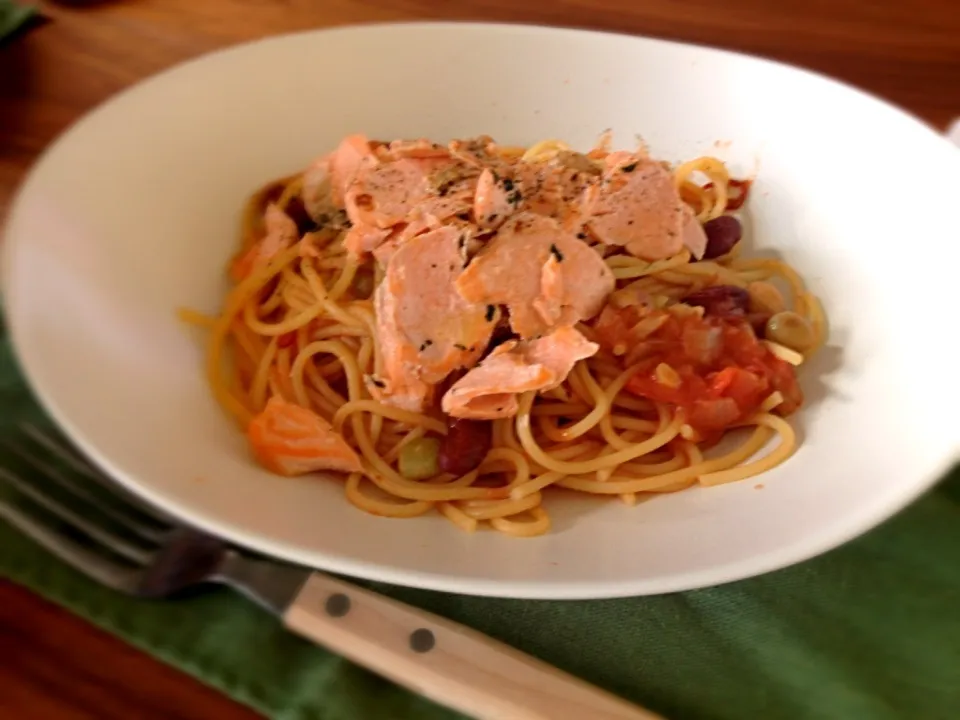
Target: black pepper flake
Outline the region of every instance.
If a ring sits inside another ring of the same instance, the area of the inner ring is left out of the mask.
[[[578,232],[576,236],[578,239],[585,240],[587,239],[587,235],[583,232]]]
[[[466,235],[462,233],[459,237],[458,242],[458,247],[462,252],[465,247],[466,243]]]
[[[495,305],[487,305],[485,318],[487,322],[492,322],[494,318],[495,314]]]
[[[345,218],[343,221],[343,226],[348,229],[352,228],[353,224],[351,220],[349,218]]]
[[[634,224],[634,220],[632,219],[627,221],[627,225],[630,226]]]
[[[461,213],[457,215],[457,218],[461,220],[462,221],[469,221],[469,213],[464,212],[466,213]]]
[[[622,171],[626,173],[628,173],[633,172],[636,168],[638,163],[634,161],[634,163],[629,164],[622,167]]]
[[[511,179],[507,178],[503,180],[503,185],[504,189],[508,192],[512,191],[514,188],[514,183]]]
[[[454,346],[457,350],[464,352],[468,351],[467,350],[466,346],[460,343],[455,343]]]
[[[377,378],[373,378],[372,376],[371,380],[372,384],[378,388],[382,389],[386,386],[384,382]]]
[[[556,258],[557,262],[563,262],[564,258],[563,254],[560,251],[555,244],[551,244],[550,249],[550,253]]]
[[[498,214],[496,213],[491,213],[488,217],[488,221],[493,222],[497,220]]]
[[[432,269],[436,269],[438,267],[436,263],[434,263],[430,265]]]
[[[299,224],[298,225],[298,231],[301,237],[309,233],[315,232],[323,226],[319,223],[308,218]]]
[[[522,196],[519,190],[514,190],[511,194],[507,196],[507,201],[514,205],[518,205],[522,199]]]
[[[424,340],[419,349],[420,353],[424,351],[434,343],[431,339],[427,339],[425,340]]]
[[[579,173],[575,172],[574,172],[571,177],[572,182],[576,182],[579,178]]]

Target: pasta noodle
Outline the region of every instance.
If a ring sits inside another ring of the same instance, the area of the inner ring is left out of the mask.
[[[781,392],[771,392],[754,413],[740,423],[739,445],[718,456],[707,447],[717,440],[695,430],[682,406],[637,395],[625,389],[646,359],[644,346],[619,345],[579,362],[558,388],[522,394],[515,417],[492,420],[492,446],[478,466],[461,476],[440,473],[428,479],[411,479],[400,473],[398,463],[405,450],[429,437],[442,438],[450,431],[440,411],[414,412],[385,404],[373,398],[363,378],[382,376],[384,367],[373,303],[359,285],[379,283],[383,274],[373,260],[359,260],[344,247],[344,232],[319,228],[256,268],[234,286],[214,318],[188,309],[179,316],[209,333],[206,372],[214,397],[244,430],[274,395],[308,409],[328,422],[360,455],[363,471],[348,473],[343,481],[347,500],[361,510],[385,517],[410,518],[436,511],[467,533],[485,525],[510,536],[527,537],[547,533],[551,521],[543,500],[559,488],[581,493],[617,496],[629,506],[650,495],[738,481],[763,473],[788,459],[797,448],[797,438],[789,423],[774,413],[785,402]],[[772,283],[787,289],[784,305],[806,321],[814,338],[803,350],[764,340],[771,354],[796,367],[824,342],[826,323],[821,304],[806,288],[798,273],[781,260],[741,258],[737,247],[714,259],[693,262],[687,249],[665,259],[647,262],[618,248],[596,245],[617,282],[611,303],[622,293],[645,292],[653,304],[666,307],[695,292],[720,285],[749,290],[754,283]],[[678,192],[702,223],[728,214],[731,198],[743,198],[747,190],[718,159],[703,157],[678,165],[673,172]],[[240,254],[249,251],[263,233],[263,214],[268,202],[291,213],[305,187],[302,174],[272,182],[250,198],[244,210]],[[502,155],[533,163],[551,161],[570,147],[549,139],[526,149],[501,148]],[[600,167],[607,152],[602,148],[585,156]],[[594,326],[579,325],[588,339],[598,336]],[[758,459],[751,459],[773,439],[773,449]]]

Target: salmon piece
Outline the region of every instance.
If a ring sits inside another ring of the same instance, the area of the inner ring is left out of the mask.
[[[412,412],[421,412],[433,402],[434,392],[434,387],[424,382],[411,373],[405,376],[389,381],[370,375],[364,377],[364,383],[372,398],[384,404]]]
[[[375,228],[390,228],[405,221],[412,210],[428,194],[427,179],[432,169],[437,165],[437,161],[422,161],[406,158],[368,168],[361,172],[347,193],[345,200],[348,216],[355,225],[364,225]]]
[[[362,472],[361,458],[332,427],[330,423],[310,410],[274,396],[270,398],[265,407],[248,425],[247,435],[253,454],[264,467],[272,472],[286,476],[293,476],[323,470],[342,472]]]
[[[448,150],[451,156],[466,164],[479,168],[494,166],[500,164],[500,159],[490,151],[496,146],[490,136],[479,136],[475,138],[463,140],[452,140],[448,145]]]
[[[554,159],[548,162],[529,162],[517,161],[509,165],[501,161],[499,173],[487,167],[478,180],[473,209],[476,222],[483,229],[496,229],[511,215],[517,212],[526,211],[553,218],[569,229],[577,230],[582,223],[582,204],[585,190],[591,186],[600,171],[586,156],[564,150]]]
[[[389,232],[388,238],[372,250],[372,254],[382,267],[386,267],[393,255],[401,246],[414,237],[423,233],[442,227],[442,223],[433,216],[414,219],[404,225],[398,226]],[[349,244],[348,249],[353,252]]]
[[[317,159],[304,171],[302,179],[301,199],[308,214],[315,221],[324,216],[330,216],[336,213],[337,209],[333,198],[331,174],[332,160],[332,155],[326,155]]]
[[[369,384],[372,394],[383,402],[407,409],[421,411],[430,396],[426,389],[447,377],[455,369],[474,366],[484,352],[499,318],[496,308],[466,300],[456,291],[456,281],[463,271],[463,252],[464,236],[455,227],[443,227],[411,238],[395,251],[387,264],[385,276],[374,294],[378,338],[386,377],[373,379]]]
[[[545,323],[549,325],[556,325],[560,321],[563,310],[565,295],[565,288],[563,270],[557,255],[552,253],[541,268],[541,288],[540,295],[533,302],[533,306]]]
[[[361,256],[374,251],[384,243],[391,235],[393,231],[391,228],[382,229],[377,227],[361,224],[355,224],[348,231],[343,239],[343,243],[348,252],[356,256]]]
[[[416,140],[396,140],[389,143],[388,148],[388,152],[389,156],[395,159],[404,158],[443,158],[450,157],[450,151],[441,145],[432,142],[427,139],[420,139]]]
[[[339,144],[330,159],[330,185],[334,205],[342,209],[348,191],[363,168],[376,166],[380,162],[374,152],[366,135],[348,135]]]
[[[577,155],[565,151],[549,162],[520,162],[515,166],[513,176],[517,193],[515,197],[521,209],[556,219],[563,227],[576,231],[582,225],[584,217],[583,203],[585,191],[594,184],[599,173],[595,165],[589,170],[565,164]],[[578,156],[588,161],[585,156]]]
[[[499,346],[475,368],[453,385],[443,397],[441,402],[443,411],[453,417],[487,420],[515,416],[518,409],[518,394],[530,391],[547,391],[561,385],[578,361],[591,357],[599,350],[599,346],[586,340],[582,334],[572,327],[564,326],[537,340],[520,342],[509,341]]]
[[[293,246],[299,239],[299,232],[295,222],[274,203],[269,203],[265,211],[264,218],[265,236],[236,258],[230,266],[230,276],[235,282],[240,282],[255,271],[263,267],[279,253]]]
[[[483,229],[497,229],[514,211],[516,206],[508,198],[508,192],[502,182],[498,182],[498,177],[490,168],[485,168],[480,174],[475,192],[473,207],[474,218],[478,226]]]
[[[693,257],[697,260],[702,259],[706,250],[708,239],[704,230],[693,211],[688,205],[684,204],[684,224],[682,234],[684,247],[688,249]]]
[[[613,274],[604,261],[588,245],[560,227],[555,220],[530,213],[521,213],[512,218],[469,264],[457,281],[457,290],[467,302],[508,306],[511,329],[525,339],[541,335],[557,325],[573,325],[598,313],[615,284]]]
[[[624,150],[609,152],[603,159],[605,170],[608,173],[633,162],[633,161],[641,159],[638,155]]]
[[[617,152],[609,155],[601,186],[587,209],[589,216],[586,222],[588,229],[604,244],[625,247],[630,254],[648,261],[653,261],[673,256],[684,247],[684,231],[689,218],[670,171],[661,164],[642,155]]]
[[[372,229],[389,229],[416,219],[431,217],[438,223],[457,215],[466,215],[471,209],[478,170],[448,158],[402,158],[396,161],[361,168],[345,199],[347,214],[360,233],[372,233]],[[367,246],[354,251],[371,251],[376,248]]]

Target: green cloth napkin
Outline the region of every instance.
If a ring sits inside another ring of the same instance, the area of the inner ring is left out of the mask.
[[[16,31],[24,26],[35,14],[36,10],[32,7],[19,5],[9,0],[0,0],[0,42],[13,35]]]
[[[952,720],[960,716],[960,479],[956,472],[936,490],[878,530],[818,559],[765,576],[720,587],[665,596],[598,601],[558,602],[482,599],[366,583],[368,587],[467,624],[676,720],[827,720]],[[56,560],[0,522],[0,572],[156,656],[277,720],[449,720],[460,717],[283,631],[276,620],[228,590],[216,590],[188,600],[160,602],[137,601],[104,589]],[[0,335],[0,433],[17,419],[40,416]]]

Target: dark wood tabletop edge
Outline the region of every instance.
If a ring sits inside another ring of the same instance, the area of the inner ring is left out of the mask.
[[[57,605],[10,581],[0,579],[0,715],[14,720],[123,720],[145,717],[155,720],[253,720],[260,715],[224,696],[221,692],[178,670],[162,663],[120,639],[84,621]],[[16,708],[16,714],[5,714],[4,705]]]

